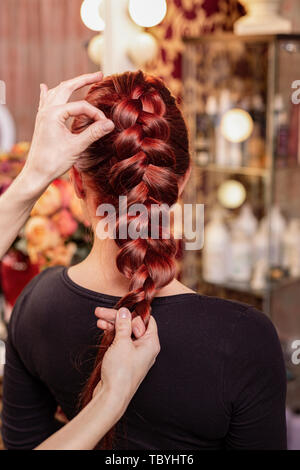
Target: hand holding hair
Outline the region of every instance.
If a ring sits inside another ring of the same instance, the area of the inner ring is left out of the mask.
[[[135,393],[138,387],[154,363],[157,356],[160,351],[160,346],[156,323],[153,317],[151,317],[148,326],[143,335],[133,341],[132,336],[132,316],[128,309],[124,307],[112,314],[115,316],[115,336],[113,342],[105,354],[103,359],[101,373],[101,381],[95,389],[93,394],[94,398],[103,388],[109,391],[109,393],[115,395],[119,403],[121,398],[124,402],[123,413]],[[120,390],[122,390],[122,398],[120,395]]]
[[[132,320],[130,311],[124,307],[117,311],[113,311],[109,314],[115,321],[115,339],[104,356],[102,363],[101,380],[94,390],[92,399],[75,418],[37,447],[37,450],[89,450],[94,448],[97,444],[117,422],[125,412],[128,405],[140,384],[154,363],[160,349],[156,323],[153,317],[151,317],[145,334],[137,340],[132,340]],[[105,309],[106,314],[109,309]]]
[[[72,102],[68,102],[73,92],[85,86],[101,81],[103,77],[101,72],[83,75],[61,83],[56,87],[49,90],[45,84],[41,84],[40,101],[31,148],[23,172],[32,179],[36,179],[42,190],[54,179],[67,172],[76,161],[80,154],[90,145],[114,129],[114,123],[105,116],[103,112],[84,100]],[[66,123],[67,119],[84,114],[93,122],[83,131],[75,135],[67,128]]]
[[[107,308],[103,307],[97,307],[95,311],[96,318],[98,316],[97,324],[98,328],[104,331],[113,332],[115,329],[115,323],[116,319],[117,311],[116,309]],[[144,335],[146,329],[145,325],[140,316],[138,316],[132,319],[132,332],[137,339]]]
[[[28,218],[31,210],[36,201],[52,181],[69,170],[79,156],[88,146],[114,129],[114,123],[105,117],[102,111],[85,101],[67,103],[73,92],[87,85],[102,81],[102,72],[84,75],[64,82],[49,91],[46,85],[41,84],[41,90],[39,110],[37,115],[34,133],[30,150],[23,170],[0,199],[0,259],[4,256]],[[65,126],[68,118],[80,115],[85,115],[93,122],[83,131],[75,135]]]

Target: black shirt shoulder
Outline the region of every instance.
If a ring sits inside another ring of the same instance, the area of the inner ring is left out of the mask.
[[[47,305],[47,311],[50,306],[49,304],[56,304],[58,300],[58,294],[60,290],[60,278],[62,271],[65,268],[58,266],[60,267],[48,268],[33,278],[23,290],[16,301],[9,324],[9,329],[13,342],[16,334],[16,329],[22,328],[22,323],[25,322],[26,324],[31,323],[32,328],[34,325],[34,321],[38,321],[42,319]],[[55,308],[53,311],[53,316],[55,316]]]

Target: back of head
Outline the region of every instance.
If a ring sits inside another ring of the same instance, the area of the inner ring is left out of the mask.
[[[130,280],[129,293],[119,301],[117,307],[125,306],[133,312],[133,316],[140,315],[146,325],[150,317],[151,303],[157,290],[170,283],[175,275],[175,263],[176,245],[172,236],[165,238],[161,215],[153,218],[153,214],[173,205],[178,199],[180,185],[190,166],[187,130],[184,120],[175,100],[161,80],[138,71],[108,77],[91,88],[86,98],[88,102],[100,109],[114,122],[115,128],[113,132],[92,144],[81,156],[77,165],[79,170],[85,174],[96,198],[96,204],[111,203],[116,207],[117,214],[116,227],[116,242],[120,249],[117,259],[117,265],[120,272]],[[112,334],[106,334],[102,341],[95,368],[85,390],[83,404],[87,403],[92,397],[93,390],[101,376],[101,361],[106,349],[113,339]],[[137,238],[119,237],[122,229],[127,229],[129,224],[134,224],[136,218],[141,236]],[[74,120],[72,132],[80,132],[91,123],[87,117],[81,116]],[[144,222],[140,215],[130,214],[130,208],[136,204],[142,204],[148,216]],[[127,205],[125,218],[119,207],[119,196],[126,196]],[[159,236],[153,237],[154,232]]]

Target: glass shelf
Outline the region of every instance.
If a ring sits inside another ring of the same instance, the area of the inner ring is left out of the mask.
[[[300,338],[300,318],[299,311],[300,289],[300,277],[287,277],[289,271],[295,276],[300,273],[300,105],[292,100],[293,91],[292,82],[299,79],[300,63],[300,35],[240,36],[224,34],[202,36],[185,42],[185,50],[183,56],[184,78],[184,112],[189,127],[191,154],[194,162],[192,176],[185,190],[184,202],[192,204],[200,202],[205,204],[205,224],[204,247],[197,252],[185,252],[182,263],[181,280],[201,293],[251,304],[271,318],[282,341],[289,345],[293,338]],[[275,274],[276,265],[286,276],[276,281],[270,281],[269,273]],[[221,279],[247,279],[247,283],[231,282],[217,283]],[[261,279],[264,290],[253,290],[250,285]],[[241,196],[241,192],[234,190],[244,186],[245,200]],[[297,368],[295,375],[299,376],[298,396],[300,396],[300,374]],[[216,282],[206,283],[203,278]],[[226,185],[228,180],[235,180]]]
[[[276,289],[277,290],[284,288],[293,284],[296,284],[300,282],[300,278],[293,278],[289,277],[283,279],[279,281],[270,281],[268,285],[265,289],[257,290],[259,289],[254,289],[247,283],[237,282],[233,282],[229,281],[224,283],[214,283],[203,281],[205,284],[225,289],[232,290],[255,296],[256,297],[263,298],[269,292]]]
[[[265,168],[246,167],[242,166],[238,167],[228,166],[221,166],[214,164],[207,164],[209,165],[202,166],[195,164],[195,166],[194,167],[196,171],[201,171],[216,172],[234,174],[241,174],[245,175],[263,177],[267,177],[269,173],[269,171]]]

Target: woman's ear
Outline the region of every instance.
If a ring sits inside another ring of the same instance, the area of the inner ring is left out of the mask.
[[[191,173],[191,165],[190,165],[186,173],[181,179],[179,182],[179,195],[181,196],[188,181]]]
[[[79,199],[84,199],[85,197],[85,191],[83,187],[83,182],[81,173],[79,172],[75,166],[73,166],[70,171],[70,180],[74,187],[75,191],[76,194]]]

